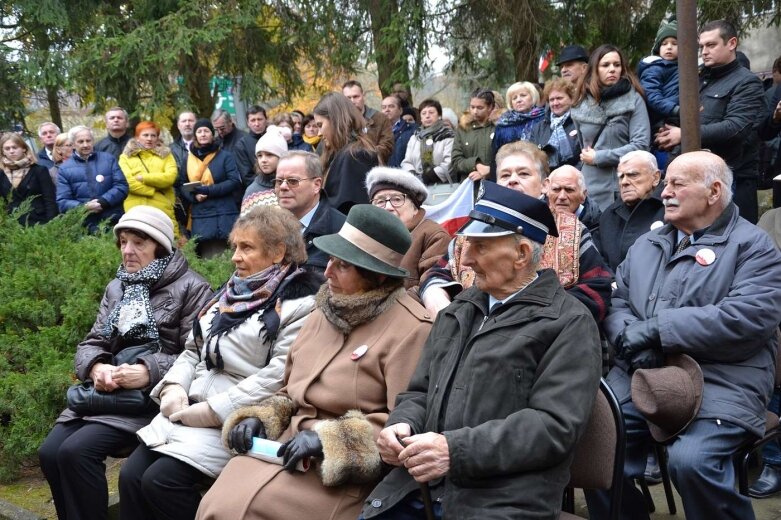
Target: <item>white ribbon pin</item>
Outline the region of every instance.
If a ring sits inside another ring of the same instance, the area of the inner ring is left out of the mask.
[[[362,357],[367,351],[368,349],[368,345],[361,345],[354,350],[351,355],[351,360],[356,361]]]

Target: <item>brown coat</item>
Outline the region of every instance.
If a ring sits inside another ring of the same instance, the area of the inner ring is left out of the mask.
[[[375,144],[380,164],[387,164],[390,157],[394,149],[395,141],[392,130],[392,125],[390,121],[382,112],[366,108],[364,114],[367,123],[366,132],[373,144]]]
[[[315,310],[304,325],[290,351],[285,372],[285,385],[276,396],[256,406],[243,409],[225,422],[224,433],[244,417],[255,416],[263,418],[269,437],[284,442],[301,430],[317,429],[326,458],[307,473],[288,473],[279,466],[242,455],[232,459],[202,501],[197,515],[197,519],[265,519],[320,518],[353,520],[358,517],[363,500],[379,480],[380,467],[379,456],[374,442],[394,405],[397,394],[405,390],[431,327],[431,317],[426,310],[404,293],[398,301],[373,320],[357,327],[347,337],[328,322],[320,309]],[[351,359],[351,354],[364,345],[369,347],[357,360]]]
[[[405,280],[405,287],[410,288],[418,285],[420,276],[430,268],[446,253],[451,237],[437,222],[425,218],[425,210],[421,208],[408,228],[412,236],[412,244],[399,265],[411,273]]]

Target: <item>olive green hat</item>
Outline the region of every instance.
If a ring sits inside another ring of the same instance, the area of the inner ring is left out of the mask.
[[[352,207],[343,226],[337,234],[325,235],[314,239],[314,245],[325,253],[372,272],[392,277],[403,278],[409,275],[408,271],[400,267],[401,261],[411,245],[411,235],[399,218],[383,209],[367,204],[360,204]]]

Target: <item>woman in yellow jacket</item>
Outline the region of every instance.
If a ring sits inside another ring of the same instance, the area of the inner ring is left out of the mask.
[[[129,187],[129,193],[124,202],[124,210],[127,211],[134,206],[145,205],[155,207],[162,210],[175,222],[174,208],[175,200],[174,184],[177,178],[178,171],[174,157],[168,148],[159,141],[160,129],[154,122],[144,121],[137,125],[135,131],[135,138],[129,141],[119,159],[119,165],[125,176]],[[179,234],[175,225],[175,235],[178,240]]]

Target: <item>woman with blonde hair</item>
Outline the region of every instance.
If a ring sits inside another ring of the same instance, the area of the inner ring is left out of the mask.
[[[19,222],[24,225],[41,224],[47,222],[57,215],[56,194],[54,185],[48,171],[44,166],[38,165],[32,151],[25,141],[17,133],[8,133],[0,136],[0,197],[10,199],[6,207],[9,213],[15,210],[27,199],[31,199],[30,211],[19,216]]]
[[[162,144],[159,139],[160,129],[158,125],[150,121],[142,121],[135,127],[135,137],[130,139],[119,159],[119,165],[123,172],[127,181],[129,189],[128,195],[124,202],[124,210],[128,211],[132,207],[142,205],[155,207],[163,211],[173,222],[175,218],[174,210],[175,198],[174,185],[177,179],[177,167],[174,157],[169,148]],[[174,229],[176,238],[180,235],[177,225]]]
[[[376,148],[364,132],[366,122],[363,117],[347,98],[340,93],[331,92],[324,95],[315,107],[313,113],[324,147],[321,160],[325,174],[324,189],[332,206],[346,214],[353,205],[369,203],[369,199],[365,189],[365,181],[368,171],[379,164]]]
[[[55,165],[48,169],[56,188],[56,178],[61,164],[65,161],[70,158],[73,153],[73,144],[70,139],[68,133],[59,133],[55,139],[52,151],[52,159]]]
[[[533,83],[523,81],[515,83],[509,87],[505,96],[508,109],[498,119],[493,140],[493,150],[494,154],[505,144],[522,140],[528,140],[535,126],[541,122],[544,115],[544,108],[537,106],[539,102],[539,92]]]

